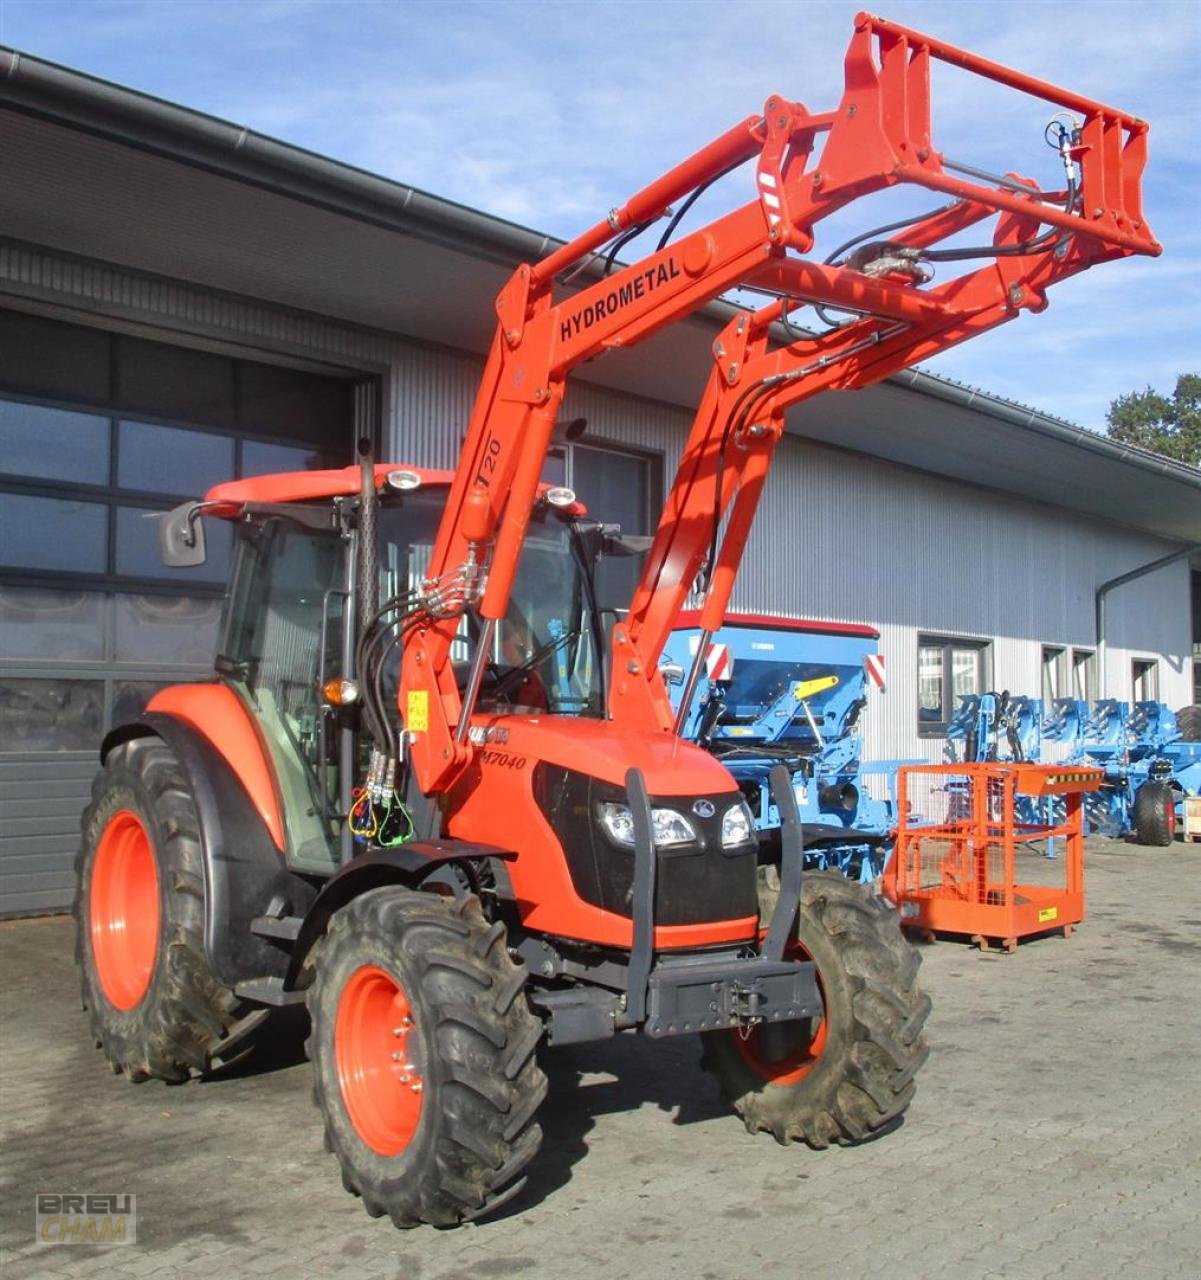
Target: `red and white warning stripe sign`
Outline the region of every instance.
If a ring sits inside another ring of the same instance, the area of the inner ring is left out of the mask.
[[[884,691],[886,684],[885,661],[883,654],[870,654],[865,656],[864,661],[865,675],[879,690]]]
[[[706,658],[706,669],[710,680],[725,680],[732,678],[733,662],[729,646],[723,643],[711,643]]]

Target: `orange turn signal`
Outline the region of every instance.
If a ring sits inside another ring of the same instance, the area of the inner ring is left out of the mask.
[[[335,677],[324,684],[322,691],[323,699],[327,704],[335,706],[347,706],[356,703],[359,699],[359,687],[356,681],[339,677]]]

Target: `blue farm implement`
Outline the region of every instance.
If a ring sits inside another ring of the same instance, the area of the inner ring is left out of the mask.
[[[1086,819],[1090,830],[1112,836],[1132,835],[1139,844],[1170,845],[1174,837],[1186,797],[1201,795],[1201,741],[1186,740],[1180,726],[1196,732],[1194,708],[1182,713],[1180,721],[1164,704],[1148,701],[1128,703],[1107,698],[1090,704],[1062,698],[1056,701],[1043,733],[1046,740],[1066,743],[1068,761],[1099,766],[1105,771],[1102,788],[1086,800]]]
[[[706,747],[731,771],[747,800],[759,832],[776,832],[781,820],[768,783],[772,768],[784,763],[789,772],[804,829],[806,865],[813,869],[834,870],[866,882],[879,876],[891,848],[891,833],[896,824],[895,777],[898,761],[863,762],[862,715],[868,694],[867,659],[877,657],[878,633],[871,627],[807,622],[731,613],[708,650],[704,687],[683,724],[683,736]],[[703,639],[697,618],[683,614],[665,649],[664,668],[677,708],[681,697],[680,674],[691,664]],[[863,781],[866,774],[877,776],[882,796],[872,797]]]
[[[1148,700],[1131,704],[1109,698],[1090,702],[1057,698],[1045,716],[1042,700],[1002,693],[964,696],[948,730],[948,740],[963,743],[959,753],[964,761],[1035,762],[1054,755],[1053,763],[1090,765],[1104,770],[1102,786],[1085,797],[1086,830],[1114,837],[1131,836],[1141,844],[1168,845],[1173,841],[1185,798],[1201,794],[1201,739],[1196,708],[1187,708],[1177,717],[1166,705]],[[1050,815],[1034,812],[1033,802],[1022,800],[1027,821],[1050,820]]]

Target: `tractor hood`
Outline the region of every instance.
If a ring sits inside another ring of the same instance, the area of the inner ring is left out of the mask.
[[[633,767],[642,770],[649,793],[657,797],[710,795],[736,791],[736,785],[728,771],[709,753],[670,734],[623,729],[608,721],[551,715],[485,716],[474,717],[470,736],[480,750],[477,760],[482,767],[496,766],[518,770],[531,769],[540,762],[576,771],[623,788],[627,772]]]

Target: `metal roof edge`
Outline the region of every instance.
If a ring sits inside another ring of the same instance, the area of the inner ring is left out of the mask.
[[[892,375],[888,381],[958,406],[977,409],[1010,425],[1029,430],[1071,446],[1087,449],[1110,460],[1139,468],[1201,490],[1201,469],[1136,446],[1116,442],[1082,426],[968,385],[913,367]]]
[[[253,182],[276,189],[303,188],[352,216],[368,216],[403,230],[408,223],[452,229],[481,239],[517,262],[539,259],[565,242],[557,238],[210,115],[0,44],[0,101],[60,118],[67,123],[101,132],[134,131],[127,140],[165,150],[171,141],[182,144],[180,158]],[[916,367],[890,376],[887,382],[991,417],[1201,491],[1201,470],[1134,446],[1120,444],[1076,424]],[[744,307],[718,298],[694,314],[721,326]],[[356,211],[356,201],[367,207]]]

